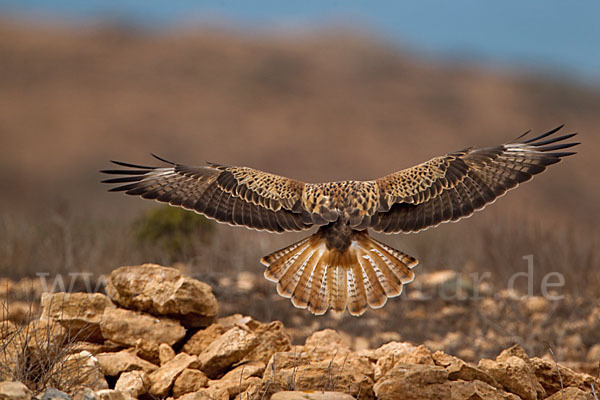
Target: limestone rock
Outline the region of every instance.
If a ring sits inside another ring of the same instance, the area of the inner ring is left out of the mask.
[[[204,373],[199,370],[195,369],[185,368],[181,373],[174,382],[172,391],[175,398],[177,398],[185,394],[190,393],[196,392],[202,388],[206,387],[208,383],[208,379]]]
[[[131,397],[130,397],[124,393],[116,390],[108,389],[104,389],[96,392],[96,396],[97,396],[99,400],[131,400]]]
[[[72,400],[99,400],[98,396],[97,396],[96,392],[88,388],[78,388],[73,395]]]
[[[354,400],[354,397],[348,394],[340,392],[332,392],[328,391],[324,392],[292,391],[284,391],[273,394],[270,400]]]
[[[98,360],[90,353],[86,351],[68,355],[60,362],[55,365],[51,375],[50,385],[57,387],[86,387],[95,390],[108,389],[108,385]]]
[[[176,379],[186,368],[197,364],[197,360],[196,356],[192,356],[185,353],[179,353],[176,357],[150,374],[149,377],[151,385],[149,391],[152,396],[164,397],[168,394]]]
[[[451,391],[451,400],[520,400],[520,398],[514,394],[505,392],[505,391],[494,387],[484,382],[477,380],[470,382],[460,380],[456,381],[452,381],[449,383]]]
[[[30,400],[32,396],[31,391],[21,382],[6,381],[4,382],[0,382],[0,400]]]
[[[161,343],[166,343],[172,345],[180,341],[185,336],[186,330],[175,320],[164,318],[157,318],[150,315],[122,309],[105,309],[104,318],[100,324],[102,336],[113,342],[136,348],[140,351],[140,356],[154,361],[158,361],[158,348]]]
[[[564,393],[558,392],[545,399],[548,400],[594,400],[593,394],[589,391],[585,391],[575,387],[568,387],[564,389]]]
[[[507,390],[517,395],[526,400],[535,400],[539,398],[544,398],[546,393],[543,387],[538,382],[532,364],[524,350],[520,346],[516,345],[503,351],[494,361],[487,359],[480,360],[478,367],[492,377]]]
[[[216,400],[209,393],[207,390],[200,390],[200,391],[192,393],[188,393],[178,398],[178,400]]]
[[[266,396],[278,391],[291,389],[298,390],[327,390],[332,391],[343,390],[354,396],[360,395],[360,399],[373,399],[373,368],[371,362],[365,357],[360,357],[349,351],[342,351],[330,353],[303,352],[299,353],[293,351],[274,354],[265,370],[262,383],[258,390],[261,394],[267,392]]]
[[[178,269],[151,264],[145,264],[140,266],[128,266],[118,268],[111,273],[106,289],[107,294],[116,303],[123,307],[134,310],[143,311],[159,316],[165,316],[180,320],[183,325],[189,328],[207,327],[214,319],[218,312],[218,305],[210,287],[204,283],[189,277],[183,276]]]
[[[123,350],[116,353],[102,353],[97,355],[98,361],[105,375],[110,376],[117,376],[124,372],[139,370],[146,372],[148,375],[159,367],[135,355],[132,350]]]
[[[436,365],[444,367],[448,372],[449,379],[454,380],[473,381],[478,380],[494,387],[497,389],[502,389],[502,386],[497,381],[484,371],[474,366],[464,362],[460,359],[439,351],[432,355]]]
[[[253,333],[238,327],[233,327],[210,344],[198,357],[200,364],[200,368],[208,377],[215,378],[227,370],[227,368],[243,359],[257,344],[258,337]]]
[[[251,331],[258,337],[257,345],[250,350],[240,362],[261,361],[266,365],[270,359],[272,355],[278,352],[283,352],[290,351],[292,348],[290,338],[285,332],[283,324],[279,321],[275,321],[268,324],[261,324]]]
[[[255,361],[239,366],[228,372],[220,379],[211,381],[208,384],[208,392],[216,397],[223,396],[227,393],[228,398],[246,390],[252,385],[259,384],[261,381],[261,377],[265,369],[265,364],[259,361]]]
[[[562,379],[564,387],[575,387],[584,390],[589,390],[592,384],[598,385],[594,377],[583,373],[578,373],[558,363],[558,367],[560,371],[560,378],[557,370],[557,366],[554,362],[534,357],[531,360],[533,370],[537,379],[548,395],[552,395],[561,390],[561,379]]]
[[[374,374],[375,380],[377,381],[389,371],[397,363],[402,359],[407,361],[411,358],[415,361],[416,357],[409,356],[418,349],[410,343],[394,342],[390,342],[375,350],[373,354],[369,357],[377,357]],[[423,351],[421,348],[420,352],[422,355]],[[433,365],[433,361],[429,365]]]
[[[105,339],[101,336],[100,323],[102,321],[105,309],[115,307],[108,297],[100,293],[62,293],[43,293],[41,299],[42,313],[40,318],[45,319],[53,319],[57,321],[64,327],[69,330],[70,336],[82,340],[93,342],[101,342]]]
[[[125,393],[134,398],[137,398],[147,393],[150,386],[150,381],[148,376],[145,372],[140,370],[136,370],[122,373],[119,377],[115,385],[114,389],[121,392]]]
[[[420,364],[404,364],[398,363],[379,380],[373,387],[374,392],[378,400],[432,400],[436,399],[443,400],[451,399],[451,387],[448,381],[448,373],[443,367]]]
[[[228,330],[219,323],[213,323],[205,329],[200,330],[192,335],[184,345],[182,350],[187,353],[193,355],[198,355],[204,351],[208,346],[225,332]]]
[[[166,343],[161,343],[159,346],[159,358],[160,364],[161,366],[172,360],[175,356],[175,353],[171,346],[170,346]]]

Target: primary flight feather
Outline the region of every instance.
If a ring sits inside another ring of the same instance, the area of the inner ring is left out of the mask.
[[[562,151],[580,143],[567,141],[576,134],[556,136],[562,126],[536,137],[527,138],[527,133],[507,144],[477,149],[470,148],[434,158],[416,166],[370,181],[346,181],[322,183],[307,183],[245,167],[235,167],[210,163],[205,166],[186,166],[155,157],[167,165],[163,167],[150,167],[112,161],[125,169],[101,171],[108,174],[124,175],[103,182],[120,185],[109,189],[190,209],[220,222],[274,232],[299,231],[318,226],[317,233],[262,258],[261,262],[266,265],[265,278],[277,282],[278,294],[290,298],[295,307],[306,308],[314,314],[324,314],[330,307],[338,312],[347,309],[356,317],[370,308],[381,308],[389,298],[400,295],[404,285],[412,281],[417,260],[370,237],[367,229],[386,233],[415,232],[446,222],[468,217],[521,183],[527,181],[564,157],[575,153]]]

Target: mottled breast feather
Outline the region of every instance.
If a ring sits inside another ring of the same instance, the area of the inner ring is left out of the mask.
[[[341,219],[354,229],[359,230],[366,229],[370,222],[370,217],[377,212],[379,205],[379,189],[376,181],[342,181],[316,184],[306,184],[302,197],[302,206],[307,212],[311,222],[317,225],[323,225]]]

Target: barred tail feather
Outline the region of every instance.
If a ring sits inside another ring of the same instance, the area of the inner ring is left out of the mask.
[[[351,244],[344,252],[327,248],[326,241],[323,235],[318,232],[310,236],[262,258],[261,262],[267,266],[265,273],[266,278],[277,283],[277,291],[282,297],[290,298],[295,307],[307,309],[317,315],[324,314],[329,308],[342,313],[347,307],[350,314],[356,316],[362,315],[368,307],[380,308],[387,302],[387,298],[400,295],[404,285],[411,282],[414,278],[413,268],[418,264],[417,260],[372,238],[365,232],[357,232],[353,234]]]

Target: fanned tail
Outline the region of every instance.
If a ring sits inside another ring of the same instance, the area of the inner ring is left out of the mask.
[[[266,278],[277,283],[277,291],[281,296],[290,298],[295,307],[306,309],[317,315],[322,315],[330,308],[341,313],[347,307],[350,314],[356,316],[362,315],[368,307],[379,308],[385,305],[388,297],[395,297],[401,294],[404,285],[411,282],[414,278],[413,268],[418,264],[417,260],[370,237],[364,231],[353,233],[349,247],[344,252],[327,248],[325,237],[319,232],[262,258],[261,262],[268,267],[264,273]]]

